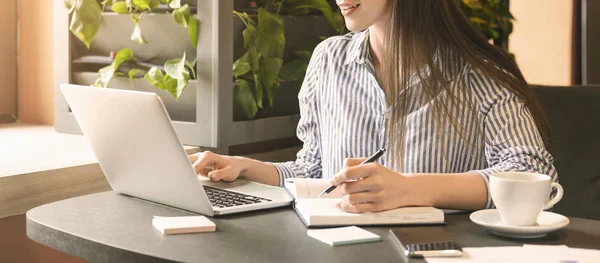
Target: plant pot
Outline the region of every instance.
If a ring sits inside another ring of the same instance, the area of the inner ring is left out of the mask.
[[[147,81],[143,78],[133,78],[133,86],[128,77],[114,77],[109,84],[110,88],[138,91],[153,92],[159,95],[169,115],[173,121],[196,122],[196,92],[197,82],[194,80],[190,80],[186,88],[177,101],[174,98],[170,93],[156,88],[147,83]],[[72,83],[82,85],[90,85],[94,83],[97,77],[97,73],[87,72],[79,72],[71,74]]]
[[[71,34],[72,56],[74,58],[93,55],[100,56],[109,56],[111,51],[116,52],[121,49],[127,47],[131,48],[135,56],[138,60],[154,64],[163,65],[165,61],[176,58],[180,58],[185,51],[187,58],[196,58],[196,50],[192,45],[189,39],[188,29],[177,24],[174,20],[172,14],[165,14],[153,13],[145,15],[140,21],[140,26],[145,38],[149,43],[147,44],[139,44],[130,40],[134,27],[134,23],[129,15],[122,15],[110,12],[106,12],[102,14],[103,18],[101,27],[95,38],[92,42],[89,49],[80,41]]]

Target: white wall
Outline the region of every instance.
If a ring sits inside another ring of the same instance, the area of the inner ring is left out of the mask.
[[[3,0],[0,10],[0,82],[0,123],[13,120],[16,114],[17,90],[17,32],[16,0]]]
[[[509,50],[515,54],[517,62],[521,68],[527,81],[532,84],[557,85],[570,85],[572,81],[571,65],[573,12],[573,0],[510,0],[510,9],[516,20],[514,24],[514,32],[510,35]]]

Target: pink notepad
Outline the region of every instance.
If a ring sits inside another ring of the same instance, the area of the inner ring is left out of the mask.
[[[162,233],[166,235],[171,234],[197,233],[204,232],[212,232],[216,231],[216,226],[214,223],[204,216],[194,216],[172,217],[159,217],[155,216],[152,220],[152,225]]]

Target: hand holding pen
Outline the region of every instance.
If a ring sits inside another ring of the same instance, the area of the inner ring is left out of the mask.
[[[426,176],[405,174],[394,171],[376,162],[367,163],[367,161],[377,159],[375,156],[381,154],[375,154],[372,158],[368,158],[366,162],[361,159],[347,159],[344,168],[339,171],[331,180],[331,184],[337,186],[336,192],[339,191],[343,196],[342,200],[337,203],[337,207],[343,211],[353,213],[378,212],[408,206],[434,206],[434,196],[428,187],[431,183],[430,177]]]
[[[375,161],[382,156],[385,151],[385,148],[383,148],[381,149],[371,156],[363,161],[360,165],[367,164],[365,163],[370,163]],[[337,188],[337,185],[332,185],[323,191],[319,196],[319,198],[326,194],[328,194]]]

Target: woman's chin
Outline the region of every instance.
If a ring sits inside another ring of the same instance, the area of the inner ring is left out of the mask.
[[[364,23],[359,23],[352,21],[350,21],[346,20],[346,26],[349,31],[354,32],[359,32],[364,30],[368,28],[369,25],[365,25]]]

